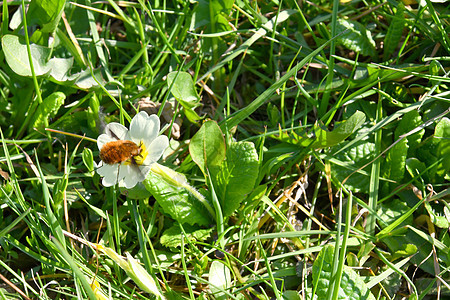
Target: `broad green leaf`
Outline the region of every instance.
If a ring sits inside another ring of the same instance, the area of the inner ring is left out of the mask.
[[[194,107],[198,104],[195,102],[200,101],[196,91],[194,83],[190,74],[186,72],[179,72],[175,71],[168,74],[167,77],[167,83],[169,87],[172,86],[171,92],[177,100],[183,101],[191,107]]]
[[[56,92],[46,97],[43,101],[37,108],[33,115],[32,121],[31,121],[28,128],[42,128],[46,125],[48,125],[48,119],[54,117],[63,103],[66,98],[65,94],[61,92]]]
[[[429,65],[429,75],[434,76],[436,77],[434,78],[439,78],[441,70],[445,68],[440,62],[436,60],[432,60]],[[436,79],[433,79],[429,81],[431,86],[437,85],[437,86],[441,85],[441,81]]]
[[[251,191],[253,190],[258,173],[258,155],[253,143],[249,142],[232,142],[227,150],[225,159],[220,166],[215,166],[210,169],[218,199],[221,205],[224,217],[229,216],[238,208],[240,204]]]
[[[298,292],[294,290],[286,290],[288,291],[284,291],[282,296],[283,298],[283,300],[301,300],[301,298]]]
[[[423,124],[422,118],[417,110],[413,110],[403,115],[400,121],[398,126],[395,131],[395,140],[399,140],[400,136],[409,132]],[[417,132],[406,137],[408,144],[409,149],[408,152],[410,157],[414,156],[416,150],[420,143],[425,132],[425,129],[422,128]]]
[[[332,280],[331,276],[333,268],[334,249],[334,245],[327,245],[322,249],[314,262],[312,270],[313,280],[316,290],[316,295],[318,299],[327,299],[328,288],[331,286]],[[375,298],[365,284],[364,280],[351,268],[344,265],[341,281],[334,284],[339,284],[338,299],[373,300],[375,300]]]
[[[266,111],[268,116],[270,127],[276,127],[279,122],[280,118],[280,112],[277,106],[269,102],[267,105],[267,107]]]
[[[343,185],[353,191],[367,193],[369,192],[369,179],[370,165],[361,171],[354,173],[352,173],[372,160],[374,157],[375,144],[368,142],[364,142],[352,147],[331,156],[330,162],[332,163],[331,168],[331,174],[337,181],[341,182],[351,174],[352,174]],[[334,147],[335,151],[338,151],[340,147]]]
[[[221,14],[227,15],[232,7],[235,0],[229,0],[221,1],[215,0],[209,1],[203,0],[199,0],[199,1],[194,13],[195,17],[193,20],[195,21],[194,28],[198,28],[202,26],[208,25],[217,21],[217,16]]]
[[[72,75],[69,75],[73,65],[73,58],[51,58],[49,61],[48,59],[52,49],[34,44],[30,44],[30,48],[35,74],[37,76],[50,76],[51,79],[59,83],[63,83],[69,85],[74,84],[77,88],[86,89],[97,86],[98,84],[91,75],[91,71],[88,69]],[[21,76],[32,76],[28,56],[27,45],[17,36],[8,34],[2,37],[2,46],[6,61],[12,70],[17,74]],[[94,73],[98,81],[103,85],[104,81],[101,75],[101,69],[96,69]]]
[[[128,189],[124,187],[120,187],[120,190],[121,194],[125,195],[129,199],[134,199],[138,200],[143,199],[147,199],[153,195],[145,188],[145,186],[141,183],[139,183],[130,189]]]
[[[17,9],[14,13],[10,19],[9,26],[10,29],[14,31],[15,30],[20,27],[23,23],[23,19],[22,8],[23,7],[19,6],[20,9]],[[8,31],[4,31],[5,34]],[[8,26],[5,27],[8,28]]]
[[[79,73],[72,76],[68,75],[73,65],[73,57],[69,58],[55,58],[57,57],[50,59],[47,64],[47,68],[48,67],[50,71],[49,75],[56,81],[58,82],[71,81],[78,79],[79,75]],[[89,75],[90,77],[90,73],[89,71]]]
[[[352,252],[348,252],[346,256],[346,262],[349,267],[358,267],[360,266],[360,262],[356,254]]]
[[[419,228],[416,233],[409,228],[418,226],[413,221],[413,217],[412,213],[414,209],[408,206],[402,201],[395,199],[394,200],[380,204],[377,214],[380,218],[378,222],[383,230],[394,224],[396,229],[389,231],[379,239],[388,247],[395,258],[407,256],[412,250],[412,246],[407,245],[420,245],[421,251],[416,252],[414,256],[411,258],[411,262],[420,266],[420,268],[427,272],[432,273],[433,272],[433,259],[427,255],[432,251],[432,238],[422,231],[423,237],[418,234]],[[437,249],[439,257],[440,257],[447,261],[449,260],[446,254]],[[404,216],[408,216],[400,224],[396,225]],[[413,195],[414,200],[417,201],[417,198]]]
[[[411,258],[411,263],[416,264],[424,271],[430,274],[434,274],[435,268],[433,256],[430,256],[429,253],[437,250],[438,257],[447,265],[450,263],[450,258],[448,255],[448,246],[440,244],[442,249],[436,248],[438,240],[434,240],[430,235],[425,232],[420,230],[420,228],[413,230],[412,229],[417,227],[417,225],[412,226],[407,226],[406,230],[403,228],[398,229],[381,238],[380,241],[384,243],[394,255],[399,255],[406,252],[407,254],[410,250],[411,246],[407,245],[420,245],[420,251],[417,251]],[[433,248],[433,243],[435,243],[435,250]]]
[[[429,182],[427,174],[425,173],[426,165],[418,159],[416,158],[409,158],[407,159],[406,160],[406,169],[411,177],[414,177],[420,174],[422,174],[422,176],[425,176],[425,180]]]
[[[209,272],[209,277],[210,289],[215,299],[224,300],[229,298],[223,291],[228,289],[231,285],[231,273],[229,268],[225,264],[220,261],[214,260],[211,265]]]
[[[337,38],[337,41],[349,49],[362,54],[366,56],[376,56],[375,43],[371,36],[370,32],[360,23],[356,21],[342,19],[338,19],[336,29],[336,33],[338,34],[348,30],[348,31]]]
[[[427,166],[435,165],[430,170],[421,175],[421,176],[430,178],[431,183],[443,183],[450,170],[450,164],[447,162],[450,161],[450,120],[444,116],[436,125],[433,137],[422,142],[416,151],[416,157]]]
[[[384,274],[388,272],[391,274],[388,276],[383,276],[385,277],[381,282],[381,284],[386,292],[387,293],[388,293],[391,298],[391,299],[395,299],[395,297],[399,291],[403,283],[401,275],[393,270],[387,266],[383,266],[380,270],[379,274]],[[376,277],[371,277],[373,278],[372,280]]]
[[[50,33],[54,32],[57,27],[62,15],[63,9],[65,4],[65,0],[34,0],[36,1],[31,1],[29,9],[27,13],[27,17],[30,25],[34,24],[38,24],[42,32]]]
[[[196,90],[192,77],[189,73],[185,72],[179,72],[175,71],[168,74],[167,77],[167,83],[169,88],[171,87],[170,91],[172,94],[183,107],[185,110],[186,117],[192,122],[194,122],[201,119],[194,110],[195,107],[199,106],[199,97]]]
[[[450,226],[449,222],[443,214],[443,211],[439,212],[441,213],[435,212],[435,210],[429,202],[425,202],[424,205],[430,217],[431,222],[440,228],[448,229]],[[442,207],[438,207],[441,209],[442,209]]]
[[[336,129],[330,132],[316,126],[315,133],[316,141],[310,146],[315,149],[329,147],[333,146],[338,144],[344,140],[358,129],[359,129],[364,122],[366,118],[364,112],[357,111],[348,119],[338,124]]]
[[[202,32],[209,36],[202,39],[201,47],[204,53],[209,53],[214,52],[213,57],[213,64],[215,63],[221,53],[225,53],[228,46],[227,40],[234,36],[235,34],[229,23],[230,19],[230,11],[235,0],[199,0],[195,8],[193,15],[192,29],[202,27]],[[219,36],[214,34],[227,32],[227,35]],[[224,71],[219,69],[215,73]]]
[[[150,172],[143,183],[146,188],[158,202],[163,209],[163,211],[177,221],[183,224],[186,223],[192,225],[194,224],[205,225],[211,224],[210,216],[204,207],[197,199],[187,192],[184,188],[176,187],[160,177]]]
[[[32,76],[30,65],[29,63],[27,47],[25,42],[20,41],[19,37],[14,35],[7,34],[2,37],[2,48],[5,55],[5,59],[12,70],[19,75],[24,76]],[[30,45],[31,56],[33,60],[34,71],[37,76],[40,76],[48,73],[50,69],[46,62],[47,59],[51,52],[50,48],[45,47],[33,44]]]
[[[295,132],[282,131],[280,136],[272,136],[272,137],[288,143],[305,147],[316,149],[331,147],[340,143],[360,128],[365,121],[366,118],[364,113],[360,111],[356,111],[351,117],[344,121],[336,124],[336,128],[331,132],[322,128],[317,124],[314,125],[314,137],[310,137],[306,136],[306,133],[302,134],[298,134]]]
[[[437,163],[438,159],[436,153],[437,146],[432,143],[428,138],[417,150],[416,152],[418,160],[423,163],[426,167],[433,166],[432,168],[425,172],[419,175],[423,178],[428,178],[433,183],[440,180],[437,174]],[[421,166],[416,163],[415,162],[414,167]]]
[[[206,169],[212,166],[216,166],[221,164],[225,157],[225,142],[222,131],[215,121],[206,121],[200,129],[192,138],[189,145],[189,150],[192,158],[195,163],[199,166],[204,174]]]
[[[181,234],[187,233],[184,237],[185,241],[184,242],[185,245],[187,243],[186,239],[188,239],[192,242],[203,241],[209,238],[215,227],[213,227],[206,229],[199,229],[193,226],[187,225],[188,224],[183,225],[184,233],[181,230],[180,225],[176,224],[169,228],[170,229],[165,230],[160,239],[160,243],[166,247],[172,248],[176,248],[181,246]]]
[[[446,203],[443,205],[445,205],[443,209],[443,212],[446,219],[449,224],[450,222],[450,204]],[[1,237],[1,233],[0,235]]]
[[[93,70],[93,73],[95,77],[95,80],[92,76],[91,71],[87,69],[67,78],[68,81],[72,80],[74,77],[75,79],[74,85],[81,89],[89,89],[93,87],[98,87],[98,85],[97,80],[102,86],[106,83],[102,75],[101,68],[97,68],[99,69]]]
[[[413,244],[405,244],[403,248],[404,249],[399,249],[394,252],[393,259],[397,259],[400,258],[414,255],[418,250],[417,246]]]
[[[397,6],[397,10],[395,14],[392,18],[387,32],[384,40],[383,47],[383,60],[387,60],[396,49],[400,41],[403,36],[403,31],[405,23],[404,6],[402,2],[399,2]]]
[[[403,179],[405,171],[406,161],[408,149],[409,148],[407,139],[403,138],[388,151],[386,155],[386,159],[383,161],[382,174],[383,177],[389,179],[399,182]]]
[[[411,209],[405,203],[397,199],[393,199],[393,200],[388,202],[384,202],[379,205],[378,209],[377,214],[380,218],[378,222],[381,228],[384,228],[395,221],[401,216],[407,213]],[[400,227],[413,224],[413,216],[409,216],[404,222],[398,226]]]
[[[306,132],[303,132],[299,134],[294,131],[281,131],[279,135],[271,135],[271,137],[290,144],[297,145],[304,147],[309,147],[314,143],[315,139],[315,138],[307,136]]]
[[[440,120],[436,126],[434,135],[433,139],[433,143],[437,145],[436,153],[437,159],[442,159],[442,161],[438,164],[436,173],[440,176],[444,176],[446,174],[450,171],[450,118],[445,117]]]
[[[153,278],[140,264],[137,260],[128,253],[126,253],[126,258],[120,255],[115,251],[111,248],[107,247],[97,244],[95,244],[98,250],[105,254],[124,270],[127,274],[139,287],[141,289],[146,292],[157,296],[161,299],[165,299],[161,293],[156,283]]]

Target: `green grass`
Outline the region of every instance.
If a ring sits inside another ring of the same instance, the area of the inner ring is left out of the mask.
[[[449,172],[450,168],[449,27],[450,6],[445,2],[426,0],[426,6],[401,1],[332,1],[202,1],[71,2],[57,1],[32,1],[26,12],[26,23],[20,17],[24,1],[2,2],[0,65],[0,176],[0,299],[345,299],[443,299],[450,296],[450,237]],[[165,167],[153,168],[144,182],[130,191],[122,187],[104,187],[95,169],[100,159],[96,140],[108,122],[118,122],[128,127],[134,115],[149,106],[159,117],[171,143],[159,163]]]

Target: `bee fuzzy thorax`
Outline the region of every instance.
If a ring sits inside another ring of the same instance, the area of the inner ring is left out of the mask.
[[[112,165],[112,164],[121,163],[130,160],[134,164],[134,157],[141,155],[141,148],[135,143],[131,141],[127,140],[118,140],[116,141],[112,141],[104,144],[100,151],[100,158],[104,163]]]

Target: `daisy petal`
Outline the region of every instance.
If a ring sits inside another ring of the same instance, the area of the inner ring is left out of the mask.
[[[107,124],[105,128],[105,134],[110,136],[116,140],[127,140],[128,134],[128,129],[124,126],[118,123],[114,122]]]
[[[148,164],[150,165],[145,165],[139,166],[140,171],[143,177],[142,181],[145,180],[147,176],[151,169],[152,165],[152,163]]]
[[[165,150],[169,145],[169,141],[167,136],[163,135],[161,135],[154,139],[147,149],[148,153],[148,154],[144,162],[145,166],[151,163],[152,162],[157,162],[160,158],[164,152]]]
[[[115,185],[117,183],[110,181],[109,181],[107,177],[103,177],[102,181],[102,185],[105,187],[110,187]]]
[[[160,123],[159,118],[155,114],[148,116],[146,112],[140,111],[132,120],[130,126],[130,134],[133,141],[137,143],[141,141],[148,145],[156,138],[159,132],[160,127]]]
[[[143,176],[139,168],[135,165],[129,165],[128,168],[129,172],[127,175],[123,180],[123,182],[126,188],[129,189],[133,187],[139,182],[143,181]]]
[[[102,179],[102,184],[107,187],[115,185],[117,183],[117,179],[118,165],[112,165],[104,164],[99,168],[97,169],[97,173],[102,176],[104,176],[103,181]]]
[[[119,166],[119,173],[117,177],[117,182],[119,182],[123,180],[125,178],[131,173],[130,171],[130,167],[129,165],[121,164]]]
[[[103,146],[103,145],[107,143],[116,140],[110,136],[106,134],[101,134],[97,139],[97,143],[99,150],[101,150]]]
[[[113,169],[117,169],[117,166],[113,167],[115,165],[111,165],[105,164],[102,162],[99,163],[99,168],[97,169],[97,173],[102,176],[104,176],[108,175],[114,171]]]

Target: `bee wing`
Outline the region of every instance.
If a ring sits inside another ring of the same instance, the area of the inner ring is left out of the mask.
[[[105,134],[111,137],[115,140],[129,140],[129,136],[128,129],[124,126],[120,124],[115,122],[110,122],[112,123],[107,124],[105,128]]]

